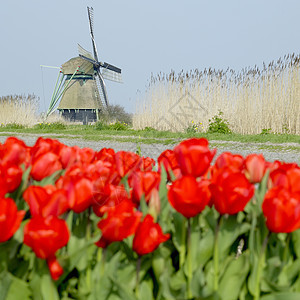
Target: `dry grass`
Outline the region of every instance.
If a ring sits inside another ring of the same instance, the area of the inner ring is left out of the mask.
[[[228,120],[233,132],[243,134],[258,134],[267,129],[274,133],[281,133],[300,134],[300,55],[291,54],[263,66],[261,71],[257,67],[244,69],[238,73],[229,69],[225,71],[221,70],[206,69],[202,72],[196,69],[186,73],[182,71],[177,75],[173,72],[167,75],[161,73],[156,76],[152,76],[147,90],[142,99],[138,99],[137,103],[136,112],[133,118],[133,129],[142,129],[146,127],[151,127],[160,130],[183,131],[193,123],[200,123],[203,131],[207,130],[210,119],[221,111],[223,112],[223,117]]]
[[[16,124],[30,127],[34,125],[37,121],[38,113],[37,115],[38,105],[38,98],[34,95],[27,95],[29,96],[21,95],[10,95],[6,96],[0,97],[0,125]]]

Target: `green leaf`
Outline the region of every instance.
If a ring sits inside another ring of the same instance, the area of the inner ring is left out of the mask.
[[[228,255],[228,252],[232,245],[239,236],[249,231],[251,227],[249,223],[243,223],[238,226],[237,225],[236,215],[232,216],[229,216],[226,220],[223,216],[222,220],[219,235],[218,246],[219,244],[219,256],[221,260]]]
[[[300,231],[299,229],[291,233],[292,237],[293,246],[295,253],[299,259],[300,257]]]
[[[238,299],[240,291],[249,272],[249,266],[250,268],[249,260],[249,256],[246,252],[237,259],[234,259],[230,262],[225,271],[220,281],[219,286],[218,293],[222,296],[222,300],[234,300]]]
[[[0,300],[5,300],[7,296],[10,286],[12,283],[12,279],[8,272],[6,271],[2,271],[0,274]]]
[[[32,295],[28,284],[24,281],[18,278],[13,276],[14,275],[9,274],[9,276],[11,279],[11,284],[10,284],[7,296],[5,299],[8,300],[30,300]]]
[[[51,274],[44,274],[41,278],[41,292],[43,296],[43,300],[59,300],[59,296],[55,285],[50,275]]]
[[[208,230],[201,238],[198,244],[197,255],[196,259],[198,267],[200,265],[204,266],[211,257],[212,259],[213,254],[214,240],[214,232],[210,230]]]
[[[148,206],[145,200],[145,196],[143,194],[140,200],[140,209],[143,214],[144,217],[148,212]]]
[[[179,253],[179,260],[180,266],[181,268],[184,264],[186,255],[186,230],[187,232],[186,223],[186,219],[180,214],[176,212],[173,215],[174,231],[173,229],[172,239],[175,246]]]
[[[153,298],[153,285],[148,281],[144,281],[140,284],[139,289],[139,299],[146,300],[152,300]]]
[[[300,293],[284,292],[286,293],[280,293],[268,295],[261,297],[261,300],[299,300],[300,298]]]
[[[117,293],[120,297],[121,299],[132,300],[137,300],[137,299],[133,294],[132,292],[128,290],[127,286],[123,284],[117,280],[112,276],[109,276],[109,278],[115,286],[117,289]]]

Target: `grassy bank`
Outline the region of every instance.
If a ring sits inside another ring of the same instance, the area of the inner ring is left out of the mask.
[[[96,125],[90,125],[86,126],[82,125],[67,125],[59,126],[54,124],[52,125],[47,125],[46,127],[38,126],[31,128],[21,128],[17,126],[0,126],[0,135],[7,135],[5,136],[15,135],[34,134],[42,136],[47,136],[55,138],[63,137],[66,138],[80,138],[93,141],[108,140],[113,140],[123,142],[135,142],[148,143],[172,144],[177,143],[181,140],[193,137],[204,137],[209,140],[218,141],[231,141],[245,143],[281,144],[286,143],[295,143],[300,145],[300,135],[282,134],[276,134],[268,133],[253,135],[232,134],[212,133],[195,133],[162,131],[150,129],[142,130],[135,130],[131,129],[121,130],[105,129],[99,130]]]

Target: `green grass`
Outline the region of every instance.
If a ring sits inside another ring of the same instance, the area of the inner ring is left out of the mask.
[[[0,126],[0,135],[25,134],[29,134],[48,135],[52,137],[81,138],[94,141],[107,140],[111,140],[125,142],[157,143],[166,144],[173,144],[177,143],[181,140],[193,137],[204,137],[209,140],[220,141],[231,141],[245,143],[266,143],[268,142],[273,144],[284,143],[296,143],[300,145],[300,135],[278,134],[250,135],[232,134],[210,133],[177,133],[166,131],[159,131],[151,129],[141,130],[134,130],[130,129],[122,130],[105,129],[101,130],[97,129],[95,125],[75,125],[61,126],[57,124],[51,125],[42,125],[31,128],[19,128],[16,126]]]

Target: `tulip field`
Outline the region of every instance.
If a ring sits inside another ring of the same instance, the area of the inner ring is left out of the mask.
[[[106,148],[95,151],[89,148],[70,147],[54,139],[40,137],[33,146],[28,146],[20,139],[9,137],[0,147],[0,300],[37,299],[90,299],[126,300],[179,299],[233,300],[237,299],[288,300],[300,299],[300,208],[300,167],[295,163],[287,163],[279,161],[269,162],[260,154],[251,154],[245,157],[227,151],[218,156],[218,149],[210,149],[208,139],[196,138],[186,139],[174,147],[161,153],[157,160],[134,153]]]

